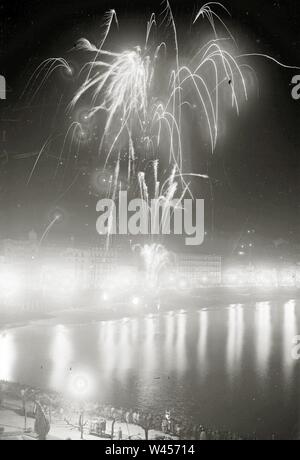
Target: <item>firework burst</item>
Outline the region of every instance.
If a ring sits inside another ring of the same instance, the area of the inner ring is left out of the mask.
[[[161,27],[172,28],[174,38],[176,61],[174,68],[165,67],[169,75],[169,83],[163,92],[163,97],[155,95],[154,82],[162,67],[168,59],[161,60],[161,51],[168,53],[166,42],[156,44],[150,43],[151,30],[157,26],[155,14],[152,14],[146,28],[145,45],[118,53],[103,48],[114,20],[118,23],[115,11],[108,12],[105,36],[98,48],[86,39],[79,39],[78,49],[94,54],[94,58],[83,66],[82,73],[88,68],[88,74],[72,100],[71,107],[75,107],[83,97],[90,97],[90,108],[87,118],[92,118],[99,112],[105,112],[106,118],[99,148],[100,153],[105,153],[105,168],[111,158],[112,154],[124,148],[124,137],[128,164],[128,182],[132,177],[139,182],[141,192],[145,192],[145,175],[143,171],[136,170],[135,165],[138,158],[150,152],[154,159],[160,159],[161,142],[168,142],[170,173],[172,178],[174,168],[182,190],[191,192],[183,170],[183,135],[182,122],[184,105],[189,106],[192,111],[196,107],[204,114],[205,124],[208,129],[212,153],[216,146],[218,137],[220,104],[220,95],[223,90],[227,94],[229,85],[232,105],[239,114],[241,97],[247,101],[247,91],[246,84],[241,68],[233,55],[223,47],[224,40],[217,38],[215,18],[229,31],[213,7],[224,8],[220,3],[210,3],[203,6],[195,17],[194,24],[202,16],[208,18],[216,38],[204,45],[192,58],[189,65],[180,65],[181,61],[176,23],[168,0],[163,13],[163,19]],[[136,148],[137,138],[142,147]]]
[[[170,262],[170,256],[169,252],[165,249],[163,245],[153,243],[149,245],[147,244],[143,246],[138,245],[134,245],[133,250],[139,249],[140,255],[143,261],[146,274],[146,281],[149,288],[154,288],[158,286],[158,278],[160,273]]]
[[[80,70],[81,83],[68,107],[74,111],[83,100],[88,107],[85,117],[85,123],[103,113],[106,120],[98,122],[99,137],[99,153],[104,159],[104,170],[110,168],[111,179],[108,183],[108,195],[115,199],[126,181],[126,187],[136,189],[148,207],[152,197],[165,205],[165,210],[176,197],[181,201],[187,192],[193,197],[190,178],[208,179],[207,175],[185,172],[184,160],[187,154],[184,150],[185,139],[189,134],[188,126],[190,113],[195,114],[201,122],[200,134],[208,136],[211,153],[215,150],[219,138],[222,107],[229,101],[230,106],[239,116],[241,103],[249,99],[244,69],[251,66],[239,63],[243,57],[262,56],[285,68],[298,68],[284,65],[270,56],[257,54],[237,55],[230,48],[238,49],[234,38],[222,17],[222,13],[230,15],[229,11],[220,2],[209,2],[201,7],[192,21],[194,30],[198,30],[201,18],[208,20],[212,30],[212,39],[200,46],[192,56],[181,55],[180,40],[171,6],[167,0],[161,15],[163,21],[159,24],[153,12],[145,26],[145,39],[143,43],[123,51],[107,49],[107,41],[114,25],[119,29],[120,25],[115,10],[111,10],[107,13],[104,24],[104,33],[99,45],[95,45],[85,38],[78,40],[77,48],[90,56]],[[56,69],[61,68],[72,76],[73,70],[63,58],[45,60],[34,73],[27,86],[33,98]],[[69,156],[74,144],[80,144],[85,133],[83,122],[73,122],[68,129],[58,160],[60,164],[69,143]],[[48,145],[47,141],[37,158],[30,176],[30,180],[41,156]],[[127,180],[121,179],[122,162],[126,162]],[[158,32],[155,36],[165,35],[165,40],[156,41],[152,32],[155,28]],[[151,179],[145,171],[150,162],[152,166]],[[221,29],[225,33],[225,37],[219,35]],[[196,45],[196,37],[193,41],[193,50]]]

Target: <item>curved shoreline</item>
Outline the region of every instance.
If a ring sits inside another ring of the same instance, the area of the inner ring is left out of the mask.
[[[130,306],[129,302],[109,304],[106,308],[92,306],[87,308],[79,307],[71,309],[59,310],[51,310],[47,313],[39,311],[33,312],[24,312],[7,315],[0,315],[0,331],[17,328],[26,327],[32,324],[38,325],[51,324],[55,325],[62,324],[88,324],[97,322],[116,321],[126,318],[135,318],[150,314],[167,313],[171,311],[197,311],[203,309],[214,309],[225,308],[231,304],[251,305],[260,302],[285,302],[300,299],[300,289],[283,288],[270,290],[262,289],[222,288],[208,288],[190,292],[162,292],[159,298],[150,300],[150,305],[137,309]],[[157,307],[158,300],[160,304],[159,311]]]

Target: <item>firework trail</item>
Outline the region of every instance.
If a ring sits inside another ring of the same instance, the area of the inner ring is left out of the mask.
[[[69,127],[65,135],[61,150],[58,159],[56,170],[54,176],[55,179],[57,175],[59,168],[63,163],[63,161],[67,161],[72,152],[72,149],[73,145],[77,145],[77,154],[78,154],[80,146],[80,140],[83,136],[84,135],[84,131],[81,123],[77,122],[73,122]],[[69,145],[68,157],[66,159],[64,156],[65,149],[68,142],[68,140],[70,136],[71,133],[71,137]],[[76,138],[77,134],[79,138],[79,142],[75,142]]]
[[[149,288],[153,288],[157,287],[159,274],[164,267],[170,262],[169,253],[163,245],[155,244],[145,245],[144,246],[138,245],[133,246],[133,250],[139,249],[142,258],[144,263],[146,274],[146,281]]]
[[[273,57],[269,55],[258,53],[247,53],[249,54],[244,54],[237,56],[237,58],[252,57],[261,57],[265,59],[269,60],[273,62],[280,67],[291,70],[300,70],[300,68],[299,66],[295,66],[287,65],[281,62]]]
[[[79,40],[76,48],[95,55],[83,66],[79,75],[88,70],[86,78],[75,94],[71,104],[73,109],[83,97],[90,97],[90,109],[86,118],[88,120],[99,112],[107,114],[99,149],[101,153],[106,150],[106,166],[113,152],[119,150],[127,136],[128,182],[139,173],[135,169],[135,161],[142,153],[136,149],[136,139],[142,141],[145,150],[158,158],[162,138],[169,138],[169,160],[171,168],[176,164],[179,174],[183,173],[183,152],[182,107],[186,105],[192,109],[196,106],[205,116],[205,123],[208,128],[212,153],[216,146],[218,137],[221,93],[226,93],[230,87],[232,105],[239,114],[241,100],[247,100],[247,89],[242,70],[245,64],[239,65],[238,60],[243,57],[262,56],[285,68],[299,69],[285,65],[268,55],[256,54],[245,54],[236,57],[226,49],[225,42],[234,38],[226,24],[221,17],[221,12],[230,13],[221,2],[209,2],[201,6],[192,23],[196,25],[201,17],[208,20],[215,37],[199,49],[192,58],[189,65],[182,65],[176,24],[170,3],[166,0],[164,9],[161,14],[163,19],[159,27],[171,28],[173,33],[173,45],[170,50],[171,55],[175,49],[176,62],[174,69],[163,69],[170,73],[169,86],[164,89],[162,100],[155,94],[153,86],[157,71],[163,67],[160,57],[161,51],[169,52],[165,41],[154,45],[150,41],[152,28],[157,28],[156,14],[152,13],[147,24],[144,46],[138,46],[122,52],[116,52],[104,49],[114,23],[119,29],[119,24],[116,11],[111,9],[106,15],[104,23],[104,34],[98,47],[85,38]],[[57,69],[64,69],[67,74],[73,75],[73,69],[64,58],[51,58],[42,62],[31,77],[23,93],[32,91],[32,99]],[[230,38],[218,38],[217,22],[223,27]],[[69,132],[75,129],[73,123],[68,130],[67,137]],[[67,144],[65,139],[62,152]],[[186,188],[186,183],[182,180],[182,185]],[[63,157],[60,153],[59,160]]]
[[[220,3],[208,3],[201,8],[195,17],[194,24],[201,17],[207,17],[216,37],[199,49],[189,65],[181,65],[180,49],[176,24],[169,1],[166,1],[161,26],[172,29],[173,35],[172,53],[175,48],[175,67],[167,70],[169,74],[169,81],[164,90],[162,99],[155,94],[155,82],[163,64],[160,59],[162,50],[167,56],[168,50],[166,42],[150,44],[151,30],[158,26],[154,12],[147,23],[144,47],[139,46],[120,52],[104,49],[113,23],[119,25],[116,13],[113,9],[107,14],[105,34],[98,48],[83,37],[78,41],[77,48],[88,53],[94,54],[94,58],[84,64],[81,73],[88,69],[87,77],[77,91],[71,103],[72,110],[84,98],[90,98],[90,108],[87,116],[88,120],[101,112],[105,113],[106,119],[99,147],[99,153],[105,155],[105,169],[114,152],[119,152],[110,193],[114,200],[117,195],[117,190],[123,186],[119,181],[120,165],[120,150],[125,147],[127,151],[127,182],[137,182],[139,194],[148,209],[151,209],[151,199],[155,198],[158,205],[163,207],[162,226],[167,218],[170,207],[177,195],[181,201],[187,192],[191,195],[189,176],[207,180],[207,176],[196,174],[189,175],[183,171],[183,148],[182,109],[184,105],[199,108],[204,115],[205,123],[208,129],[212,153],[216,147],[219,127],[220,97],[221,92],[230,93],[232,106],[239,115],[241,98],[246,101],[248,97],[245,79],[236,58],[223,45],[225,40],[218,38],[215,20],[222,25],[232,39],[229,29],[213,8],[219,8],[226,10]],[[136,168],[136,162],[142,156],[153,157],[153,169],[154,193],[149,191],[149,187],[145,172]],[[169,171],[166,178],[159,180],[160,147],[167,139],[169,154]],[[138,138],[143,147],[136,147]]]
[[[40,64],[30,78],[23,92],[19,98],[23,98],[26,94],[30,95],[30,102],[31,104],[37,94],[46,83],[53,73],[59,69],[64,70],[68,75],[72,76],[73,72],[72,68],[64,58],[48,58]]]
[[[189,178],[209,179],[208,176],[184,171],[184,142],[189,130],[183,122],[191,112],[201,118],[201,135],[204,127],[208,132],[211,154],[215,151],[219,136],[222,108],[227,99],[238,116],[241,109],[241,103],[248,100],[247,84],[243,71],[247,64],[239,64],[242,58],[260,56],[272,61],[283,68],[298,69],[298,67],[287,66],[270,56],[261,54],[250,54],[238,55],[229,51],[228,42],[236,43],[221,14],[231,14],[221,2],[208,2],[200,8],[193,21],[194,27],[198,27],[200,18],[208,20],[213,33],[213,38],[201,46],[188,62],[186,56],[181,56],[180,40],[170,2],[165,0],[161,24],[157,25],[156,14],[152,13],[146,25],[144,44],[120,52],[107,49],[106,44],[114,24],[119,30],[119,23],[115,9],[107,13],[104,24],[104,34],[99,45],[95,45],[85,38],[79,40],[76,48],[91,55],[80,71],[80,76],[86,75],[68,107],[72,110],[83,100],[90,102],[86,122],[101,113],[105,115],[105,121],[100,133],[99,154],[104,155],[104,169],[113,164],[114,171],[109,186],[108,195],[115,199],[124,185],[120,177],[124,156],[127,163],[127,183],[134,185],[148,208],[153,198],[165,207],[165,214],[176,196],[181,202],[187,192],[192,197],[191,182]],[[70,74],[74,71],[62,57],[44,61],[34,73],[27,86],[33,93],[33,98],[56,69],[63,68]],[[68,129],[58,160],[61,164],[70,137],[69,156],[79,134],[79,145],[83,126],[74,121]],[[166,32],[166,41],[155,41],[152,30],[172,30],[172,38]],[[151,161],[153,170],[151,179],[147,176],[142,164]],[[29,183],[46,145],[39,154],[29,179]],[[161,173],[160,164],[168,160],[168,166]],[[225,30],[226,37],[219,37],[218,28]],[[166,81],[160,77],[167,74]]]
[[[170,71],[169,85],[165,92],[166,96],[165,101],[160,101],[153,92],[153,82],[156,76],[156,68],[159,64],[160,51],[166,48],[166,42],[161,42],[156,47],[148,46],[151,30],[157,25],[154,12],[148,22],[144,49],[139,46],[121,53],[105,50],[103,47],[109,33],[113,20],[117,20],[115,10],[109,13],[105,36],[99,48],[92,44],[86,39],[79,39],[78,48],[96,54],[94,60],[85,64],[84,68],[89,67],[88,76],[73,98],[71,108],[75,106],[86,93],[91,93],[91,106],[88,117],[92,117],[100,111],[106,112],[107,117],[99,149],[101,153],[105,148],[105,143],[108,142],[105,167],[113,152],[119,148],[125,133],[127,137],[128,153],[128,178],[130,179],[134,162],[138,155],[134,147],[134,138],[138,137],[145,141],[145,149],[151,148],[153,153],[158,153],[162,137],[169,139],[169,162],[176,165],[179,173],[183,173],[182,130],[182,106],[190,102],[183,99],[185,93],[193,91],[204,113],[209,132],[212,152],[216,146],[218,135],[220,92],[225,84],[230,83],[232,104],[239,114],[239,100],[242,95],[247,100],[246,84],[240,67],[235,57],[222,47],[217,35],[214,17],[225,25],[219,16],[212,10],[213,6],[224,8],[220,3],[209,3],[203,6],[195,18],[195,23],[201,15],[208,17],[217,38],[200,49],[192,61],[191,66],[180,66],[180,53],[176,25],[170,4],[167,0],[163,20],[167,28],[171,26],[173,31],[176,57],[176,67]],[[186,184],[182,179],[182,183],[185,188]]]
[[[40,159],[45,151],[47,150],[50,145],[52,140],[50,136],[43,145],[40,151],[37,156],[36,160],[28,178],[27,182],[27,186],[29,185],[36,169]]]
[[[74,178],[70,184],[63,192],[55,201],[55,204],[58,204],[72,188],[79,178],[81,174],[81,172],[79,172]]]
[[[105,43],[107,39],[110,32],[110,30],[114,21],[115,21],[116,25],[119,27],[117,16],[115,10],[111,9],[106,15],[106,19],[104,23],[105,29],[104,37],[103,38],[99,47],[99,50],[101,50]],[[99,55],[98,51],[95,47],[96,55],[94,61],[95,64],[97,60]],[[88,74],[86,81],[88,81],[90,77],[90,76],[93,66],[90,66],[90,71]],[[80,47],[80,42],[79,45]]]
[[[236,42],[234,38],[226,24],[218,14],[214,11],[214,7],[218,7],[224,11],[230,16],[232,16],[231,15],[227,8],[222,4],[218,2],[209,2],[201,7],[199,11],[194,20],[193,25],[197,22],[200,17],[205,18],[205,16],[208,20],[213,30],[216,40],[218,37],[217,30],[216,28],[215,19],[223,26],[235,44],[236,44]]]
[[[54,225],[61,219],[61,215],[57,213],[49,224],[46,228],[38,244],[38,247],[41,247],[42,244],[45,239],[51,230]]]
[[[133,124],[136,122],[143,132],[146,121],[149,101],[148,97],[153,75],[153,68],[151,64],[149,56],[144,56],[140,47],[136,47],[134,50],[126,51],[122,53],[113,53],[98,49],[96,54],[111,58],[113,61],[109,64],[103,60],[98,60],[90,63],[93,70],[97,69],[97,73],[86,80],[75,96],[72,102],[73,107],[88,90],[93,89],[92,100],[92,107],[88,115],[88,119],[100,111],[105,111],[107,114],[107,119],[104,130],[104,134],[101,142],[100,149],[101,150],[104,140],[108,135],[112,127],[118,132],[110,147],[107,156],[107,162],[124,130],[128,133],[129,143],[132,139]],[[80,47],[90,51],[93,51],[93,46],[88,43],[81,40]],[[100,104],[96,103],[100,98]]]

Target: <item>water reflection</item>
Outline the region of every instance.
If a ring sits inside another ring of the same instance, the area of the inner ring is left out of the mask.
[[[208,352],[207,346],[208,332],[208,311],[203,310],[199,312],[199,319],[198,326],[199,330],[198,345],[198,359],[200,370],[200,377],[205,378],[208,371],[208,358],[207,354]]]
[[[187,363],[186,339],[187,316],[183,313],[176,316],[177,329],[175,349],[176,357],[176,369],[178,374],[182,374],[186,371]]]
[[[242,305],[238,305],[237,310],[237,325],[236,346],[236,360],[237,370],[241,372],[241,367],[243,354],[244,338],[244,309]]]
[[[145,334],[143,338],[144,342],[143,353],[142,361],[143,360],[142,364],[144,372],[149,373],[153,372],[159,365],[157,361],[158,357],[156,354],[155,333],[156,323],[155,316],[150,315],[144,319],[144,328]]]
[[[46,328],[37,325],[0,334],[0,379],[16,380],[37,386],[50,385],[55,389],[72,384],[71,390],[81,391],[86,382],[101,402],[123,407],[151,407],[155,411],[167,407],[173,407],[180,412],[184,410],[189,415],[199,415],[199,422],[214,426],[230,424],[234,427],[240,425],[246,433],[252,431],[254,422],[259,415],[267,432],[272,434],[278,425],[278,431],[290,431],[289,419],[295,405],[296,396],[289,385],[297,382],[296,366],[291,356],[291,346],[298,331],[299,314],[295,302],[290,301],[284,305],[272,304],[268,302],[245,305],[233,305],[194,312],[175,312],[81,326],[73,325]],[[45,366],[41,373],[38,368],[40,363],[49,362],[50,355],[52,366]],[[68,375],[69,366],[74,371]],[[273,407],[272,413],[265,408]],[[287,425],[281,423],[283,418]]]
[[[256,304],[255,318],[256,326],[256,333],[255,337],[256,343],[256,356],[258,369],[261,377],[265,378],[267,376],[269,367],[271,350],[272,340],[271,317],[271,307],[269,302],[261,302]]]
[[[113,372],[117,366],[117,362],[118,352],[116,340],[116,326],[113,321],[109,321],[105,323],[101,323],[99,334],[99,364],[103,375],[105,375],[106,379],[110,380]]]
[[[174,312],[171,312],[165,316],[165,342],[164,346],[165,354],[165,360],[164,360],[167,373],[171,373],[169,372],[173,369],[174,357],[174,349],[175,327],[175,317],[173,313]]]
[[[5,332],[0,334],[0,380],[8,381],[13,380],[14,368],[15,361],[16,357],[16,353],[14,339],[12,332]]]
[[[295,361],[293,358],[292,353],[293,341],[297,333],[297,328],[295,306],[295,301],[288,301],[284,306],[284,312],[283,335],[283,356],[284,372],[285,380],[286,384],[290,384],[295,365]]]
[[[130,323],[130,335],[131,345],[134,346],[134,345],[138,340],[138,339],[139,321],[136,319],[132,319]]]
[[[130,367],[131,363],[131,359],[132,355],[130,341],[130,322],[128,319],[124,319],[120,324],[119,341],[119,347],[118,345],[119,350],[118,373],[118,378],[122,379],[126,378],[126,373]]]
[[[241,369],[241,362],[243,349],[244,333],[244,310],[242,305],[231,305],[228,311],[228,325],[227,348],[227,371],[230,379],[233,379],[235,373],[239,372]]]
[[[50,352],[51,359],[53,364],[52,367],[52,373],[50,379],[50,384],[52,388],[58,391],[62,389],[68,380],[70,374],[71,368],[72,355],[73,350],[68,329],[62,325],[58,325],[53,331],[53,341]]]
[[[235,351],[236,329],[236,310],[234,306],[231,306],[228,312],[228,326],[227,347],[227,369],[229,373],[229,375],[232,375],[235,362]]]

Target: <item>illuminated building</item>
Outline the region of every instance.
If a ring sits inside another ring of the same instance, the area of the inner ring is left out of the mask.
[[[221,284],[222,276],[221,270],[222,266],[221,257],[217,256],[181,254],[176,256],[176,271],[179,278],[186,281],[190,287],[213,286],[217,286]]]

